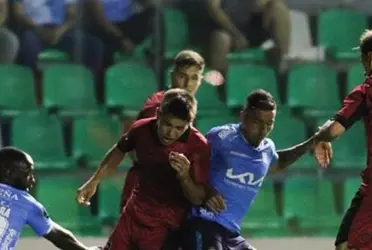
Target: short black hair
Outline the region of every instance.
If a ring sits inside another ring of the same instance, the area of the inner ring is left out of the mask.
[[[362,54],[367,54],[368,52],[372,52],[372,30],[365,30],[362,34],[360,38],[360,47],[359,47]]]
[[[267,111],[272,111],[276,109],[276,103],[272,95],[268,92],[262,89],[257,89],[250,93],[247,98],[246,101],[244,108],[246,110],[257,109]]]
[[[193,121],[195,118],[197,110],[197,102],[194,96],[187,91],[183,89],[178,88],[174,88],[169,90],[165,92],[163,100],[160,105],[160,111],[164,114],[170,114],[182,120],[189,121]]]
[[[13,147],[5,147],[1,149],[0,150],[0,180],[5,180],[10,177],[10,173],[21,172],[26,172],[30,170],[30,167],[32,163],[25,152],[17,148]],[[10,181],[12,180],[8,180],[6,181]]]

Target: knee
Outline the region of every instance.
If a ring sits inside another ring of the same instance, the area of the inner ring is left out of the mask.
[[[213,32],[212,31],[211,38],[211,44],[214,44],[218,46],[216,47],[222,48],[227,47],[225,48],[229,48],[231,43],[231,38],[230,34],[229,34],[225,31],[221,30],[217,30]]]
[[[266,16],[270,18],[277,18],[286,17],[288,14],[289,16],[289,10],[286,5],[284,1],[278,0],[272,0],[267,3],[264,9],[264,16]]]

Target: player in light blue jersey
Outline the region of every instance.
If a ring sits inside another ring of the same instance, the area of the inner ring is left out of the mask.
[[[241,122],[237,124],[229,124],[213,128],[206,135],[211,148],[211,159],[209,184],[215,193],[205,202],[205,206],[192,208],[191,218],[186,224],[182,242],[183,250],[237,249],[242,250],[254,250],[240,234],[240,223],[252,204],[263,182],[266,175],[270,172],[283,170],[317,145],[320,149],[316,151],[324,154],[316,159],[323,165],[328,164],[331,156],[330,144],[319,142],[313,137],[302,143],[287,149],[277,151],[274,142],[267,138],[274,125],[276,113],[276,104],[271,94],[262,90],[256,90],[248,96],[246,104],[240,115]]]
[[[85,246],[74,237],[72,233],[53,222],[42,205],[28,193],[29,189],[35,184],[34,172],[34,163],[31,157],[23,151],[10,147],[5,147],[0,150],[0,249],[13,250],[24,226],[27,224],[34,230],[36,234],[43,237],[48,240],[60,249],[71,250],[95,250],[100,248],[94,247],[89,248]]]

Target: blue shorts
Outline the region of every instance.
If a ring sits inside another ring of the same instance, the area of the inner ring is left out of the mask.
[[[181,244],[183,250],[211,250],[209,249],[218,250],[256,250],[238,233],[232,232],[215,222],[210,221],[199,218],[192,218],[185,224],[182,231]]]

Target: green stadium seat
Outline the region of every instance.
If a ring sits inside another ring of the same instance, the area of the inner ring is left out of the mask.
[[[285,181],[284,198],[284,203],[285,217],[289,219],[296,218],[299,220],[301,229],[327,230],[327,228],[333,228],[337,226],[340,219],[336,212],[332,190],[332,184],[329,180],[311,177],[299,176],[291,176]]]
[[[120,211],[120,198],[123,185],[125,177],[120,175],[121,176],[117,176],[108,178],[100,184],[99,189],[99,217],[102,219],[114,218],[118,218]]]
[[[365,167],[366,163],[366,143],[364,127],[361,122],[357,122],[343,134],[340,138],[336,140],[332,143],[333,149],[333,158],[331,163],[333,167],[340,168],[354,168],[361,169]]]
[[[277,213],[273,183],[270,179],[266,178],[263,183],[249,211],[243,220],[241,226],[243,231],[247,231],[251,236],[258,236],[264,234],[265,236],[269,233],[277,236],[281,235],[286,234],[285,229],[285,221]]]
[[[36,98],[35,91],[35,84],[32,71],[29,69],[18,65],[6,64],[2,64],[0,67],[0,76],[1,80],[0,89],[0,115],[8,117],[16,115],[23,111],[33,110],[37,108]]]
[[[287,91],[288,105],[292,108],[300,108],[304,111],[303,115],[308,117],[325,116],[332,114],[340,107],[341,103],[339,99],[339,91],[337,81],[337,73],[331,68],[321,64],[306,64],[292,67],[288,74],[288,86]]]
[[[51,218],[58,223],[67,228],[74,231],[80,231],[84,227],[92,227],[92,225],[97,224],[94,226],[98,227],[97,223],[91,215],[89,207],[79,206],[75,199],[77,189],[82,185],[84,180],[79,180],[76,176],[60,175],[43,175],[38,180],[36,188],[36,199],[43,204]]]
[[[279,93],[278,91],[276,77],[274,70],[268,67],[263,65],[245,64],[234,64],[229,66],[227,78],[227,105],[230,107],[235,107],[244,106],[246,99],[247,95],[254,90],[260,88],[270,92],[276,100],[279,105],[280,103]]]
[[[72,133],[72,154],[77,159],[84,159],[88,166],[89,167],[97,168],[104,155],[120,138],[122,131],[122,125],[120,121],[107,115],[99,115],[95,116],[91,116],[74,119]],[[124,157],[129,161],[125,161],[127,167],[130,163],[128,157]]]
[[[265,60],[265,51],[260,48],[249,48],[249,49],[241,51],[237,51],[231,52],[227,55],[227,57],[230,62],[239,61],[247,61],[264,62]]]
[[[98,108],[97,102],[95,96],[95,86],[93,74],[88,69],[81,65],[66,64],[64,65],[52,65],[45,68],[43,80],[43,102],[45,107],[52,109],[57,108],[61,115],[76,115],[96,113]]]
[[[196,125],[199,131],[205,135],[211,128],[229,123],[238,123],[239,121],[239,117],[232,114],[228,112],[224,113],[221,113],[216,115],[210,116],[197,116]]]
[[[145,39],[141,44],[137,45],[135,49],[131,55],[127,55],[120,51],[115,52],[114,55],[114,61],[117,63],[130,60],[141,60],[139,61],[145,60],[146,56],[146,50],[150,48],[152,44],[152,39],[153,38],[149,37]]]
[[[13,145],[22,149],[29,153],[35,161],[35,169],[64,169],[73,168],[72,161],[66,156],[63,139],[62,128],[61,124],[55,115],[48,115],[47,112],[34,112],[32,113],[23,113],[15,118],[12,124],[11,131],[11,135],[12,145]]]
[[[351,50],[351,49],[359,44],[359,37],[364,30],[368,28],[368,21],[367,16],[362,13],[355,10],[343,9],[330,9],[319,14],[318,21],[318,44],[329,48],[337,60],[359,60],[359,53]]]
[[[129,116],[136,116],[138,111],[141,109],[147,97],[157,91],[157,85],[155,73],[150,68],[143,64],[137,63],[131,63],[120,63],[112,66],[106,71],[105,84],[106,106],[110,108],[118,108],[123,109]]]
[[[304,141],[307,137],[307,130],[305,124],[301,120],[294,118],[288,109],[281,108],[277,114],[273,131],[271,133],[269,136],[274,142],[277,149],[283,149],[291,147],[295,145]],[[301,168],[308,168],[313,167],[315,168],[316,163],[309,154],[306,154],[298,161],[294,163],[295,166]]]
[[[362,65],[358,64],[354,64],[348,69],[347,74],[347,83],[346,87],[347,93],[350,93],[355,86],[364,82],[365,78],[365,73]]]
[[[43,51],[38,55],[38,59],[40,63],[61,63],[68,62],[70,58],[68,54],[59,50],[53,49],[47,49]]]
[[[361,180],[362,181],[360,177],[352,177],[347,179],[346,179],[344,183],[344,200],[343,198],[344,203],[343,205],[344,211],[348,211],[347,210],[350,206],[351,202],[359,188],[361,184]]]
[[[165,8],[163,11],[164,16],[165,34],[165,57],[168,59],[173,58],[179,51],[184,49],[188,46],[189,40],[189,32],[187,19],[184,13],[180,10],[173,8]]]

